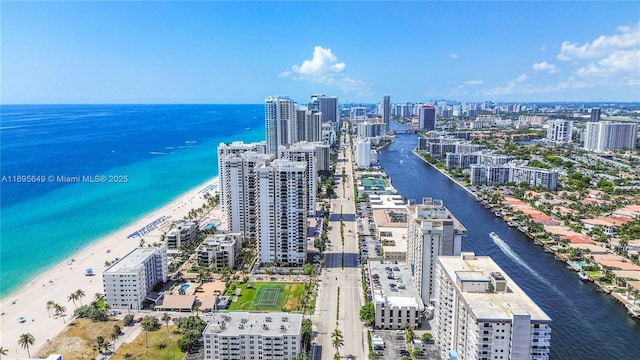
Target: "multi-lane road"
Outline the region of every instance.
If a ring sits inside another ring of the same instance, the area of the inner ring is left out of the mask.
[[[359,318],[359,312],[364,300],[362,290],[356,223],[356,211],[354,197],[354,182],[351,144],[347,135],[343,133],[335,171],[337,179],[335,190],[336,196],[331,201],[328,236],[330,244],[324,255],[324,263],[320,279],[315,313],[312,318],[314,330],[316,331],[315,343],[311,355],[312,360],[333,359],[336,350],[332,343],[331,333],[337,328],[342,332],[344,344],[339,350],[341,357],[352,359],[367,359],[368,345],[365,328]],[[344,245],[341,236],[340,225],[344,223]]]

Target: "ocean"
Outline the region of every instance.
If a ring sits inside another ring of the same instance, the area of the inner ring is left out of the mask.
[[[0,105],[0,212],[0,296],[5,297],[46,269],[69,258],[76,250],[84,247],[101,237],[131,223],[148,212],[169,202],[188,190],[217,174],[217,147],[219,143],[241,140],[247,142],[264,140],[264,105]],[[88,176],[99,181],[89,183]]]

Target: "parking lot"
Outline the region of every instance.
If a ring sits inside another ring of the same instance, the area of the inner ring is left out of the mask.
[[[383,340],[385,345],[384,349],[374,349],[374,350],[380,359],[401,359],[405,356],[410,358],[408,349],[404,337],[404,331],[400,330],[375,330],[371,332],[372,338],[378,336]],[[421,349],[421,353],[415,357],[418,360],[441,360],[436,344],[422,344],[420,347],[416,346],[416,348]]]
[[[376,239],[374,222],[373,221],[371,208],[369,202],[362,202],[358,204],[357,211],[357,223],[359,247],[361,256],[369,258],[382,258],[382,250],[379,241]]]

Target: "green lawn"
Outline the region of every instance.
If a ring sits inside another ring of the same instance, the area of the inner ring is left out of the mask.
[[[304,283],[299,283],[254,282],[246,283],[232,283],[224,294],[232,299],[235,295],[236,289],[241,289],[241,294],[238,298],[238,302],[231,302],[229,310],[234,311],[280,311],[284,310],[289,311],[297,311],[301,310],[299,305],[304,293]],[[273,297],[277,293],[277,301],[272,301]]]

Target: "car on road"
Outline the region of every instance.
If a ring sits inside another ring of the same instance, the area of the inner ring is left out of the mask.
[[[139,317],[133,322],[138,323],[140,323],[143,319],[143,317]]]

